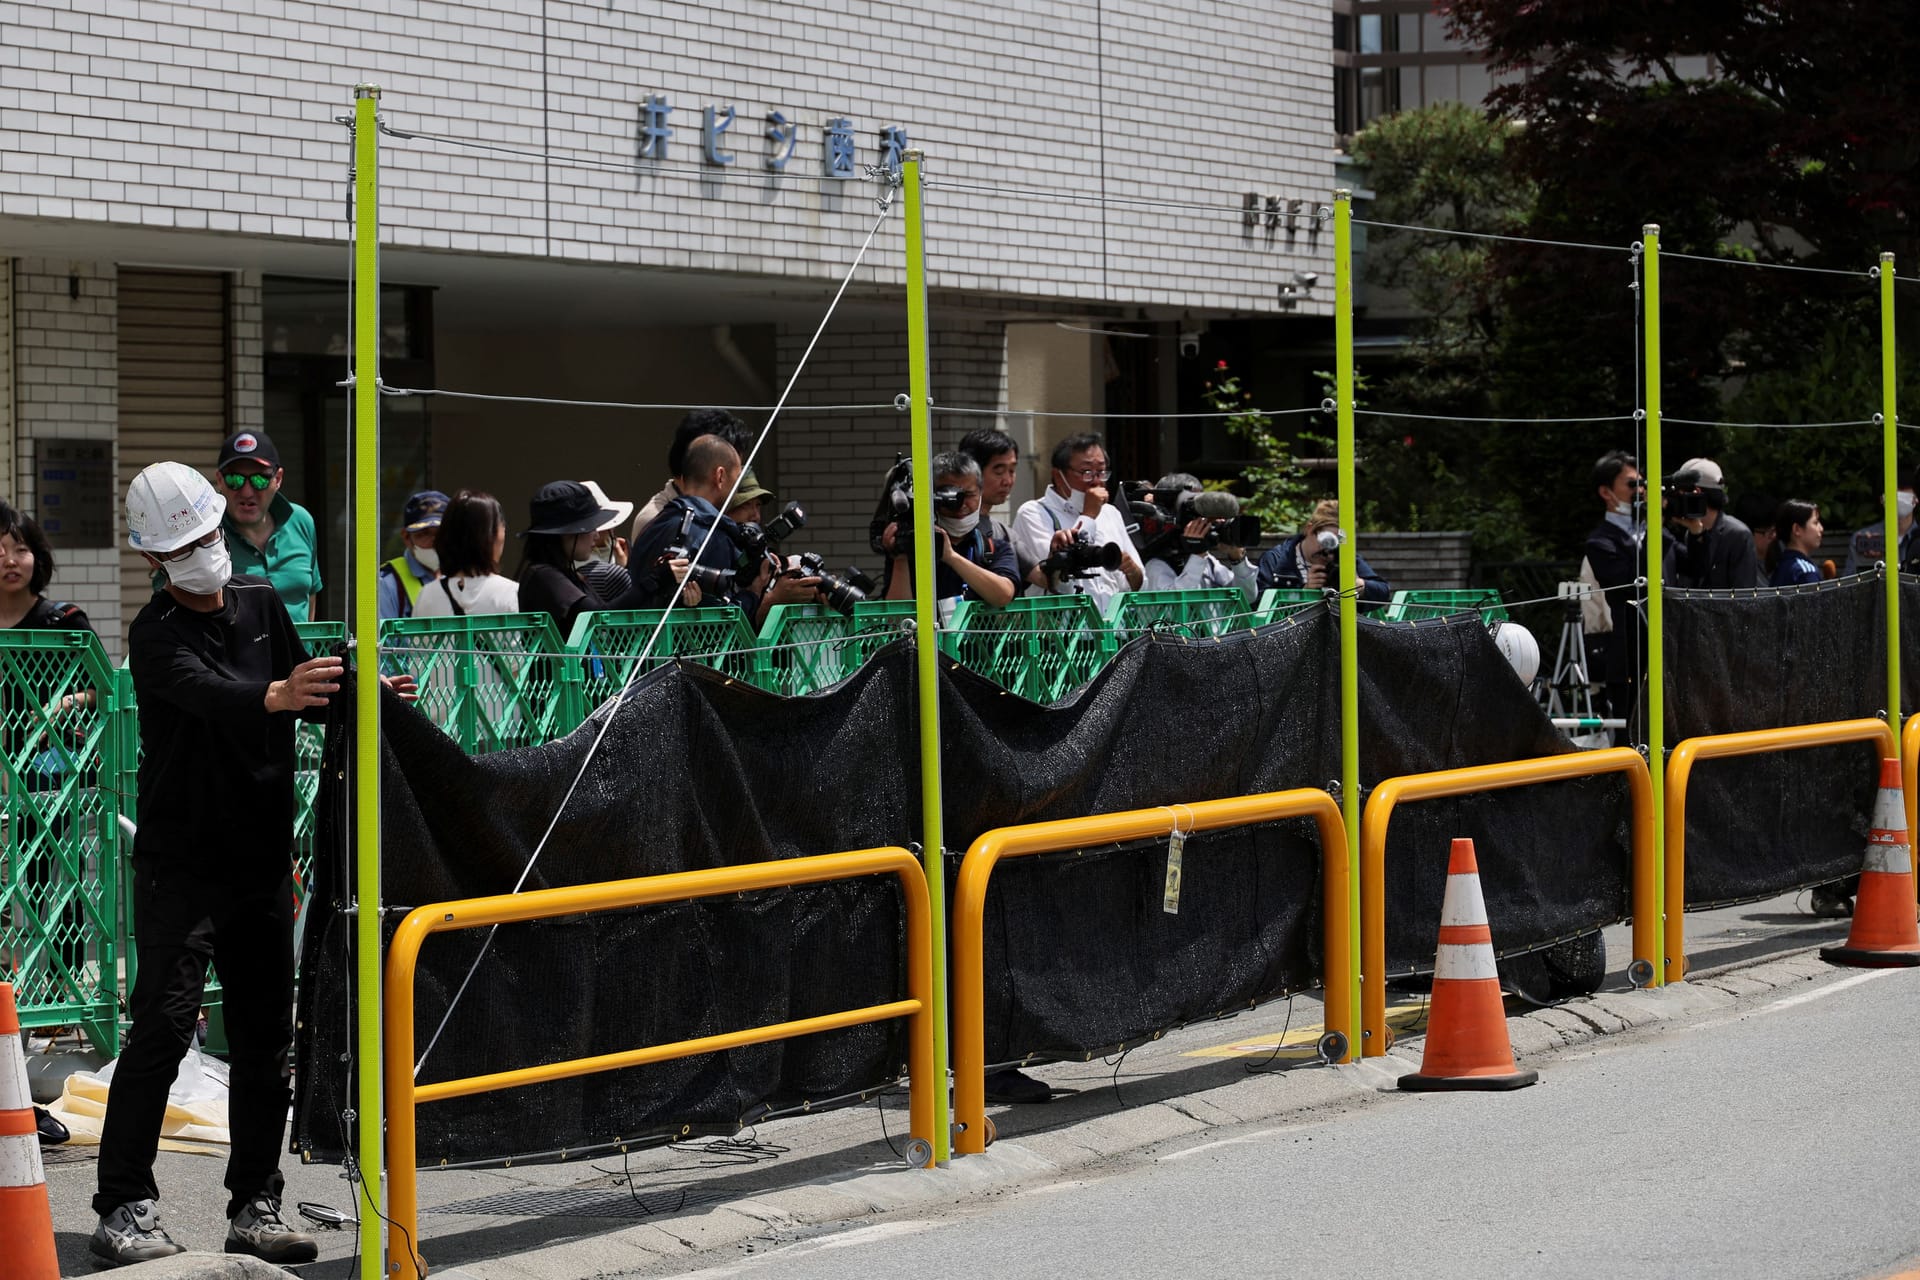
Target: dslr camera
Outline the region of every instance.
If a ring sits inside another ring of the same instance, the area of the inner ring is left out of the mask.
[[[1117,569],[1122,561],[1122,548],[1116,543],[1093,543],[1085,527],[1074,531],[1073,541],[1050,554],[1042,563],[1042,568],[1049,577],[1063,580],[1093,578],[1102,572]]]
[[[850,568],[845,576],[833,574],[825,568],[824,558],[817,553],[809,552],[798,556],[798,576],[817,577],[819,581],[818,589],[828,606],[844,616],[852,616],[855,605],[866,600],[878,591],[878,584],[857,568]]]
[[[1685,470],[1663,478],[1661,492],[1665,516],[1670,519],[1703,519],[1709,507],[1702,488],[1698,471]]]
[[[870,546],[878,554],[911,555],[915,513],[910,458],[896,454],[896,461],[886,474],[881,497],[870,525]],[[935,487],[933,495],[934,508],[938,513],[958,517],[966,497],[956,486]],[[885,530],[889,524],[897,525],[893,549],[890,553],[884,545]]]
[[[750,580],[756,575],[759,564],[772,556],[772,548],[808,523],[806,513],[799,503],[790,501],[778,516],[762,525],[753,523],[739,524],[727,521],[727,531],[739,554],[732,569],[724,569],[698,563],[695,559],[700,547],[694,524],[696,513],[690,506],[684,511],[674,543],[663,555],[662,561],[684,558],[694,562],[688,577],[704,591],[724,595],[733,591],[741,574]]]

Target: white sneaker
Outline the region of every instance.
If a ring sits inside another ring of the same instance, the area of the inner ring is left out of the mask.
[[[159,1224],[155,1201],[144,1199],[119,1206],[101,1219],[90,1241],[90,1253],[100,1265],[118,1266],[160,1259],[185,1252],[184,1247],[173,1241]]]
[[[276,1264],[312,1262],[317,1258],[318,1246],[313,1236],[293,1228],[282,1218],[280,1201],[264,1192],[254,1196],[231,1220],[224,1251],[230,1254],[248,1254]]]

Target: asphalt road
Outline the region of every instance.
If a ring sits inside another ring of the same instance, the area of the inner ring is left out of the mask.
[[[1544,1063],[1542,1084],[1514,1094],[1400,1095],[1354,1112],[1240,1130],[1161,1148],[1104,1176],[1066,1182],[942,1216],[886,1220],[792,1244],[752,1259],[695,1273],[706,1278],[761,1273],[788,1278],[953,1273],[1018,1276],[1311,1275],[1340,1272],[1431,1277],[1541,1276],[1860,1277],[1897,1273],[1920,1253],[1920,1223],[1911,1194],[1920,1172],[1911,1104],[1920,1045],[1920,971],[1856,972],[1782,998],[1659,1033],[1629,1035]]]

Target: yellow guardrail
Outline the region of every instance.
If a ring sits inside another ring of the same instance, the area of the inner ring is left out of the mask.
[[[1362,973],[1363,977],[1362,1056],[1381,1056],[1388,1050],[1385,987],[1386,958],[1384,865],[1387,830],[1394,810],[1398,804],[1616,773],[1627,776],[1631,802],[1633,954],[1658,976],[1657,952],[1660,938],[1655,825],[1651,778],[1643,758],[1629,747],[1599,750],[1402,776],[1382,781],[1371,793],[1362,818],[1360,848]]]
[[[1004,859],[1166,836],[1176,828],[1189,834],[1308,816],[1317,822],[1321,843],[1323,937],[1323,982],[1326,993],[1326,1027],[1345,1036],[1349,1061],[1353,1039],[1351,990],[1354,958],[1349,925],[1349,892],[1345,827],[1338,805],[1326,791],[1309,788],[1001,828],[983,834],[973,842],[962,863],[953,906],[953,1022],[956,1153],[973,1155],[985,1151],[990,1135],[985,1113],[984,930],[983,910],[988,883],[995,866]]]
[[[910,1133],[930,1156],[936,1093],[945,1083],[933,1078],[931,919],[926,880],[919,861],[905,849],[889,847],[447,902],[417,907],[401,922],[388,949],[385,982],[385,1068],[389,1218],[397,1230],[389,1244],[391,1276],[416,1280],[425,1272],[419,1249],[415,1107],[422,1103],[639,1066],[903,1017],[909,1017]],[[419,951],[428,937],[436,933],[885,874],[900,880],[905,915],[908,998],[884,1004],[666,1044],[422,1085],[414,1081],[414,981]]]
[[[1699,760],[1732,757],[1860,741],[1878,741],[1884,757],[1891,758],[1898,751],[1894,729],[1880,719],[1866,718],[1689,738],[1674,747],[1666,765],[1665,855],[1667,906],[1665,929],[1665,950],[1668,981],[1683,980],[1685,972],[1684,934],[1685,892],[1685,813],[1687,787],[1694,764]],[[1910,781],[1906,789],[1910,811],[1913,789]]]

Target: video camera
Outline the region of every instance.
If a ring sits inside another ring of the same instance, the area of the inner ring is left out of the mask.
[[[1204,553],[1223,541],[1246,548],[1259,542],[1262,531],[1257,517],[1240,515],[1240,502],[1232,493],[1181,488],[1158,488],[1144,481],[1125,484],[1143,560],[1164,559],[1178,570],[1191,555]],[[1210,522],[1206,533],[1201,538],[1187,538],[1186,525],[1199,518]]]
[[[883,492],[870,525],[870,546],[877,553],[884,555],[907,555],[911,553],[914,518],[914,500],[911,471],[911,459],[897,453],[895,464],[889,469],[883,485]],[[952,516],[960,515],[966,497],[957,487],[935,487],[933,498],[935,511]],[[891,524],[896,526],[894,546],[890,552],[884,544],[885,529]]]
[[[1049,555],[1042,563],[1042,568],[1049,577],[1063,579],[1079,579],[1096,577],[1100,572],[1119,569],[1123,553],[1118,543],[1093,543],[1086,528],[1076,529],[1070,543]]]
[[[1703,519],[1707,513],[1708,504],[1697,470],[1685,470],[1663,478],[1661,492],[1664,515],[1670,519]]]

